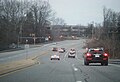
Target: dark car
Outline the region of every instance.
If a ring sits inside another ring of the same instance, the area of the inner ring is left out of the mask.
[[[57,47],[53,47],[52,50],[53,51],[58,51],[58,48]]]
[[[87,50],[87,53],[85,53],[84,58],[84,65],[89,65],[89,63],[101,63],[101,65],[106,65],[107,67],[108,63],[108,54],[104,52],[104,49],[102,48],[91,48]]]

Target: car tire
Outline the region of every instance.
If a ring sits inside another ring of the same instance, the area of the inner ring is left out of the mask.
[[[89,62],[85,61],[84,60],[84,65],[89,65]]]
[[[108,66],[108,61],[103,64],[106,66]]]
[[[51,59],[52,61],[52,58]]]
[[[108,62],[102,62],[101,65],[104,66],[102,65],[107,66],[108,66]]]
[[[101,65],[103,66],[104,64],[102,61]]]

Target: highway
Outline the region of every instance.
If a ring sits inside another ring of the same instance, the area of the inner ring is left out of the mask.
[[[39,63],[30,67],[29,67],[19,70],[13,72],[0,77],[0,82],[120,82],[120,77],[119,79],[120,73],[120,65],[110,64],[107,66],[100,66],[102,65],[98,63],[94,64],[90,64],[89,66],[85,66],[83,63],[83,54],[85,51],[86,50],[82,48],[84,45],[84,39],[79,39],[81,40],[69,40],[58,42],[56,43],[58,44],[53,43],[47,44],[40,47],[32,48],[28,50],[28,57],[33,56],[38,56],[37,60]],[[1,56],[1,62],[19,60],[26,57],[26,52],[25,50],[21,50],[19,51],[10,52],[2,53]],[[75,48],[77,52],[76,54],[76,58],[69,58],[67,57],[68,53],[71,48]],[[52,52],[54,51],[50,50],[54,47],[63,48],[67,49],[65,53]],[[50,60],[50,56],[54,54],[56,54],[60,55],[60,60]],[[5,54],[4,56],[2,55]],[[9,54],[11,55],[8,55]],[[10,57],[12,58],[9,58]]]

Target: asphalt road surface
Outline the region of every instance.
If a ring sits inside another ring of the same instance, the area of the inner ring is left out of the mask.
[[[90,64],[90,66],[86,66],[83,64],[83,60],[82,56],[85,51],[85,49],[82,49],[82,46],[85,44],[82,42],[86,41],[83,39],[79,39],[81,40],[71,40],[59,42],[56,45],[52,43],[50,44],[44,45],[46,46],[36,48],[34,49],[30,49],[29,53],[32,53],[32,55],[36,54],[38,55],[39,53],[38,62],[40,63],[33,66],[17,71],[14,72],[1,77],[0,78],[0,82],[120,82],[120,65],[109,64],[108,66],[100,66],[102,65],[98,63],[94,64]],[[65,53],[59,53],[51,51],[52,47],[56,47],[55,46],[60,48],[61,47],[67,48]],[[70,49],[71,48],[75,48],[77,52],[76,54],[76,58],[68,58],[68,53]],[[50,60],[50,56],[54,54],[56,54],[60,55],[60,60]],[[20,51],[19,54],[23,54],[25,53],[24,51]],[[14,55],[15,53],[17,54],[19,52],[15,52]]]

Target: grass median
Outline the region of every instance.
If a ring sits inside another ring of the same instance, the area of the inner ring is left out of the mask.
[[[38,53],[33,55],[36,55],[32,57],[29,57],[31,58],[21,60],[9,62],[9,63],[0,64],[0,77],[5,76],[5,75],[13,72],[24,68],[29,67],[36,64],[40,64],[39,63],[37,59],[39,56],[47,54],[49,51],[45,52],[41,52],[43,53],[39,55]]]
[[[7,63],[1,64],[0,65],[0,76],[13,72],[27,67],[37,64],[37,61],[32,59],[27,59],[25,60],[21,60]]]

